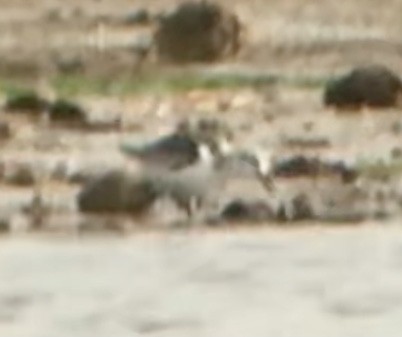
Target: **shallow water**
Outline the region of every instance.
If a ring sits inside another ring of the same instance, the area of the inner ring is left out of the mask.
[[[402,316],[402,229],[396,224],[377,225],[369,224],[357,227],[308,227],[288,230],[268,228],[180,232],[143,232],[124,237],[97,237],[23,236],[5,237],[0,244],[0,335],[7,336],[165,336],[400,336],[402,331],[400,320]]]

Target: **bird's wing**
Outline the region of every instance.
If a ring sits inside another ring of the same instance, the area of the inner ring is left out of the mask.
[[[199,156],[198,149],[198,144],[189,138],[178,135],[170,135],[150,143],[142,145],[125,143],[120,145],[120,150],[130,157],[141,160],[144,164],[156,166],[160,167],[162,169],[176,170],[190,165],[197,161]]]

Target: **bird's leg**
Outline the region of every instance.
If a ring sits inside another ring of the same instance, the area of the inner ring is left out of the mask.
[[[273,177],[271,174],[266,175],[262,174],[259,174],[259,179],[266,191],[271,192],[275,192],[276,190],[276,188]]]
[[[196,196],[191,196],[190,199],[186,208],[186,210],[188,218],[188,224],[191,226],[200,225],[202,222],[203,217],[202,216],[201,208],[202,204],[200,198]]]
[[[34,230],[41,229],[44,224],[46,217],[48,214],[48,209],[44,205],[41,189],[35,188],[32,199],[29,205],[23,208],[23,212],[29,217],[30,224],[30,228]]]
[[[189,227],[193,226],[196,222],[199,205],[199,202],[195,196],[191,196],[188,200],[180,200],[176,199],[175,202],[178,208],[185,211],[186,217],[186,218],[177,222],[174,223],[174,226],[180,228],[185,227]]]

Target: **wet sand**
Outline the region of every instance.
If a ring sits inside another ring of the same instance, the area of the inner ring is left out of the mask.
[[[2,239],[0,254],[0,335],[8,336],[199,336],[401,336],[402,288],[400,282],[402,275],[402,230],[397,223],[385,223],[381,225],[369,223],[362,226],[325,228],[318,225],[292,229],[268,228],[172,232],[153,231],[138,233],[125,237],[72,237],[16,236]]]

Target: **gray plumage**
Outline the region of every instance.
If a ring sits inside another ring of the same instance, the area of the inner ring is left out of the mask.
[[[273,186],[269,174],[266,170],[266,165],[261,164],[261,159],[252,153],[242,152],[238,152],[228,155],[214,157],[212,155],[209,160],[206,160],[195,165],[176,171],[149,171],[146,176],[146,180],[151,184],[159,197],[166,196],[172,199],[178,206],[186,212],[190,219],[194,217],[202,208],[218,206],[220,194],[232,178],[245,177],[254,177],[260,180],[266,189],[271,190]]]
[[[199,158],[198,144],[188,136],[177,134],[172,134],[147,144],[141,145],[125,143],[120,145],[120,150],[128,156],[139,160],[143,163],[156,167],[162,167],[169,170],[176,170],[194,164]]]
[[[120,150],[127,156],[155,169],[178,170],[193,165],[202,159],[201,146],[206,146],[215,154],[227,151],[229,140],[232,136],[229,129],[225,125],[218,121],[213,119],[202,119],[193,123],[189,120],[185,120],[179,123],[173,133],[164,136],[148,143],[142,144],[135,144],[127,142],[120,144]]]

